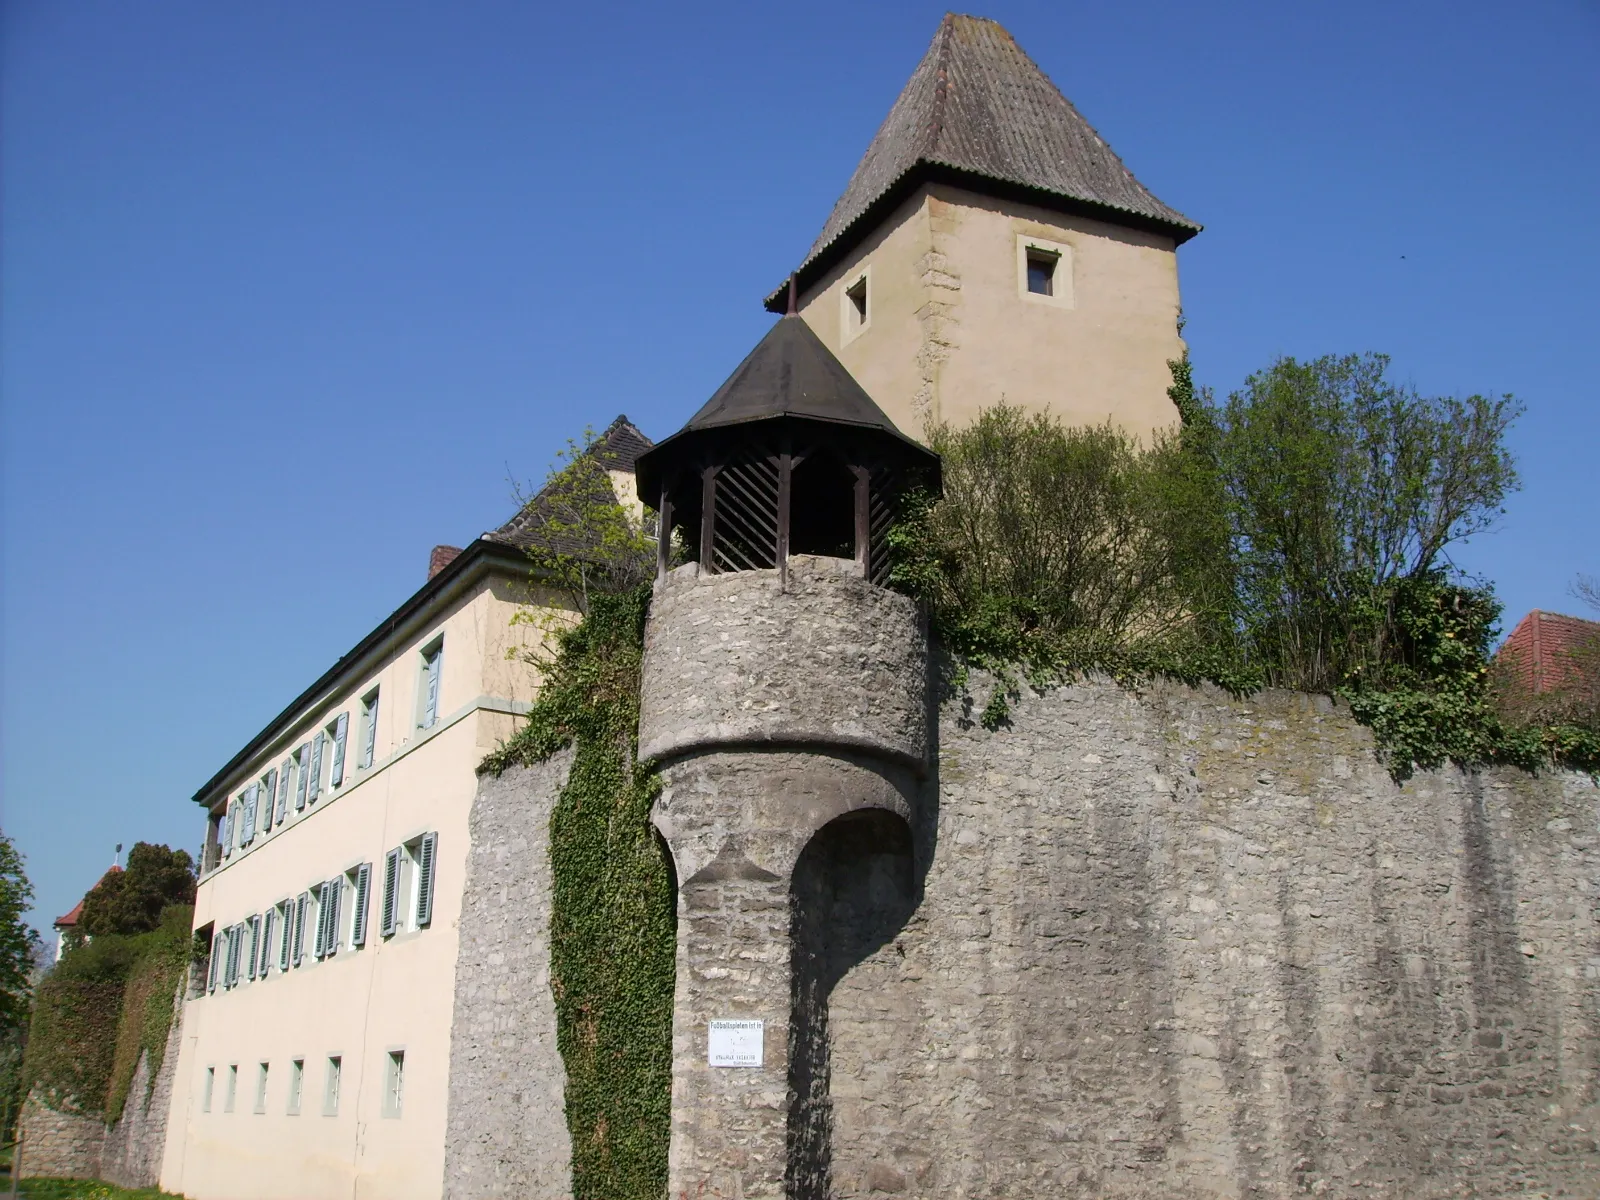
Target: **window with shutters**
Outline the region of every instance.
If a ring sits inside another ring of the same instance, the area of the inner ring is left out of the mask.
[[[202,1086],[201,1111],[208,1114],[212,1109],[216,1072],[214,1066],[206,1066]]]
[[[225,940],[221,932],[213,928],[210,935],[210,951],[207,969],[207,992],[214,993],[218,986],[223,959],[225,955]]]
[[[276,906],[279,927],[276,951],[279,972],[287,972],[290,968],[292,961],[294,917],[295,905],[294,900],[285,900]]]
[[[293,1116],[300,1115],[304,1082],[304,1058],[291,1059],[288,1089],[287,1114]]]
[[[398,1118],[402,1115],[405,1055],[404,1049],[390,1049],[386,1055],[385,1085],[380,1115],[385,1118]]]
[[[437,861],[437,833],[428,833],[415,843],[414,855],[416,866],[415,903],[413,917],[415,928],[426,928],[431,924]]]
[[[233,837],[235,806],[231,801],[225,809],[225,814],[222,822],[220,838],[222,858],[227,858],[231,855],[233,847]]]
[[[225,1086],[224,1113],[230,1113],[234,1112],[237,1089],[238,1075],[238,1064],[232,1064],[228,1066]]]
[[[419,680],[417,726],[421,729],[432,728],[438,718],[442,667],[442,637],[425,647],[421,653],[421,668]]]
[[[327,1060],[327,1068],[324,1097],[323,1115],[331,1117],[338,1114],[340,1098],[342,1067],[342,1056],[330,1056]]]
[[[264,836],[270,832],[274,825],[274,810],[277,788],[278,770],[272,767],[260,780],[260,796],[259,833]]]
[[[214,870],[220,863],[222,855],[222,846],[224,817],[222,813],[212,811],[207,813],[207,826],[201,864],[201,874]]]
[[[349,945],[354,948],[362,947],[366,944],[369,919],[372,863],[364,863],[346,874],[346,891],[349,897],[349,906],[351,911],[349,927]]]
[[[360,749],[357,767],[362,770],[370,769],[375,761],[380,690],[375,687],[361,699]]]
[[[244,922],[244,927],[247,931],[245,943],[248,953],[243,964],[245,979],[253,981],[257,976],[257,970],[260,958],[261,942],[261,919],[259,915],[253,915]]]
[[[235,807],[240,813],[240,834],[238,840],[240,848],[248,846],[254,840],[258,790],[258,786],[253,784],[235,800]]]
[[[277,956],[274,936],[277,931],[279,914],[276,908],[269,908],[260,919],[260,935],[258,959],[258,977],[265,979],[273,962]]]
[[[255,1114],[265,1114],[269,1068],[269,1062],[261,1062],[259,1066],[254,1110]]]
[[[319,917],[318,926],[319,946],[318,957],[329,957],[336,954],[341,943],[341,913],[344,885],[344,875],[333,878],[321,885],[318,900]]]
[[[307,742],[302,744],[295,752],[294,759],[296,780],[295,789],[295,811],[303,811],[307,802],[307,785],[309,768],[311,761],[311,743]]]
[[[348,730],[348,713],[339,713],[337,717],[324,731],[324,740],[330,748],[329,789],[337,789],[343,784],[345,772],[346,746]]]

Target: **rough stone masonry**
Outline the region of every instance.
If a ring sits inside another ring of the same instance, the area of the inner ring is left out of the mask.
[[[1161,685],[1136,693],[1099,681],[1023,696],[997,733],[973,721],[984,695],[929,697],[928,642],[910,604],[830,564],[796,561],[786,591],[773,571],[704,577],[689,569],[660,583],[647,640],[643,742],[661,761],[666,786],[656,814],[680,878],[671,1197],[1391,1197],[1600,1196],[1600,911],[1600,790],[1583,775],[1444,770],[1396,785],[1375,760],[1370,736],[1327,700],[1278,692],[1236,701],[1214,690]],[[533,769],[480,789],[456,1021],[456,1055],[478,1055],[472,1087],[452,1069],[452,1163],[476,1156],[476,1170],[446,1169],[450,1195],[565,1196],[564,1137],[549,1090],[560,1085],[548,1003],[530,995],[548,971],[537,855],[560,773]],[[761,1068],[709,1066],[706,1023],[719,1017],[767,1021]],[[510,1095],[531,1133],[484,1139]],[[524,840],[520,854],[479,852],[477,830]],[[494,1018],[464,1013],[466,997],[495,997]],[[519,895],[521,919],[507,919],[505,895]]]

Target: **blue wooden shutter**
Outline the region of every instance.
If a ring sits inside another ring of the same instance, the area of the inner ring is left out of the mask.
[[[429,833],[422,837],[418,852],[416,923],[419,928],[428,926],[431,922],[433,895],[436,866],[437,833]]]
[[[242,795],[242,812],[240,838],[241,847],[247,846],[254,840],[257,809],[258,785],[252,784]]]
[[[344,880],[344,876],[340,875],[332,878],[324,885],[323,896],[323,903],[327,918],[327,931],[325,936],[324,953],[328,956],[336,955],[340,940],[340,912]]]
[[[322,770],[325,735],[319,732],[312,737],[307,798],[308,804],[315,802],[320,794],[322,785]]]
[[[366,769],[372,767],[375,757],[375,739],[379,708],[380,692],[375,690],[365,706],[363,740],[360,767]]]
[[[380,919],[380,933],[384,938],[393,935],[396,931],[398,915],[398,894],[402,851],[398,848],[389,851],[386,856]]]
[[[303,744],[296,752],[295,757],[297,772],[295,809],[298,811],[304,810],[307,802],[307,787],[311,755],[310,742]]]
[[[208,977],[208,992],[215,992],[221,972],[222,961],[225,953],[225,935],[221,929],[214,928],[212,938]]]
[[[232,849],[232,835],[234,815],[232,802],[226,808],[221,828],[220,837],[221,853],[224,858],[230,857]]]
[[[248,940],[248,955],[247,960],[244,964],[244,971],[247,979],[253,981],[257,976],[257,968],[259,960],[260,938],[260,915],[253,915],[245,921]]]
[[[267,773],[262,782],[263,803],[264,813],[261,822],[261,829],[263,833],[269,832],[274,824],[274,810],[277,788],[278,772],[276,768],[272,768]]]
[[[309,892],[301,892],[295,903],[295,914],[292,944],[292,962],[295,967],[300,966],[303,960],[305,927],[309,897]]]
[[[278,906],[282,928],[280,933],[278,953],[278,968],[281,973],[290,970],[294,920],[294,902],[291,898]]]
[[[333,742],[333,757],[330,775],[330,787],[339,787],[343,781],[348,723],[348,712],[339,714],[336,721]]]
[[[277,795],[275,821],[279,825],[286,819],[292,769],[292,759],[286,758],[278,769]]]
[[[365,946],[370,905],[369,900],[371,869],[372,863],[364,863],[359,866],[356,872],[354,894],[352,900],[353,908],[351,942],[352,947]]]
[[[268,976],[274,957],[272,941],[275,928],[277,914],[275,908],[269,908],[261,917],[261,933],[259,949],[259,963],[258,976],[264,979]]]

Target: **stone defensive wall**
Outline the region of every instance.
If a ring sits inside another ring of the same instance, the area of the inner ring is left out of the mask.
[[[1160,684],[1135,692],[1096,680],[1020,697],[1006,727],[991,733],[975,721],[992,682],[974,677],[971,694],[940,695],[924,632],[910,603],[842,571],[796,561],[786,582],[770,572],[663,580],[647,637],[641,740],[664,774],[654,821],[672,850],[680,887],[670,1196],[937,1197],[1597,1196],[1600,1160],[1600,789],[1580,774],[1436,770],[1397,785],[1375,759],[1370,735],[1327,699],[1279,692],[1235,700],[1216,690]],[[566,768],[560,761],[483,781],[474,815],[473,876],[463,917],[446,1195],[564,1197],[570,1192],[548,979],[546,826]],[[766,1020],[760,1067],[709,1067],[707,1022],[746,1015]]]

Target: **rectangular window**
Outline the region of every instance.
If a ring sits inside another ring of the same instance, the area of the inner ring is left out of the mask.
[[[293,762],[293,758],[286,758],[278,769],[277,798],[276,806],[275,823],[281,825],[286,818],[291,787],[291,778]]]
[[[342,1058],[338,1056],[330,1056],[327,1061],[327,1070],[324,1097],[323,1115],[332,1117],[338,1115],[342,1069]]]
[[[405,1050],[390,1050],[386,1056],[386,1070],[385,1087],[381,1115],[386,1118],[399,1118],[402,1114]]]
[[[266,1102],[269,1068],[269,1062],[260,1062],[259,1067],[254,1110],[255,1114],[264,1114],[266,1110]]]
[[[276,908],[270,908],[260,919],[260,940],[258,976],[264,979],[268,975],[271,964],[276,956],[275,952],[274,937],[279,915]]]
[[[226,951],[225,936],[222,930],[214,930],[211,937],[211,949],[208,966],[208,992],[215,992],[218,985],[223,961]]]
[[[233,834],[235,814],[234,804],[230,802],[226,807],[220,834],[221,853],[223,858],[231,856],[233,845]]]
[[[370,888],[372,864],[365,862],[347,876],[350,885],[352,914],[350,942],[352,947],[363,947],[367,938],[370,904]]]
[[[252,784],[235,802],[241,813],[239,843],[241,847],[248,846],[253,841],[256,830],[257,799],[259,792],[258,785]]]
[[[319,797],[323,784],[324,751],[326,740],[325,734],[319,732],[311,741],[310,759],[308,769],[307,804],[314,803]]]
[[[295,904],[293,900],[287,900],[277,905],[279,931],[277,950],[278,968],[280,972],[287,972],[290,968],[292,961]]]
[[[227,1071],[225,1096],[224,1101],[224,1113],[230,1113],[234,1111],[236,1098],[238,1074],[238,1064],[231,1064]]]
[[[311,743],[307,742],[302,744],[295,753],[296,777],[295,807],[297,812],[303,810],[307,802],[307,789],[309,769],[311,762]]]
[[[231,990],[239,981],[244,930],[242,924],[229,927],[228,952],[225,972],[224,985]]]
[[[244,924],[247,934],[248,955],[244,964],[245,978],[253,981],[257,976],[258,965],[260,960],[261,940],[261,919],[259,915],[251,915]]]
[[[304,1059],[292,1059],[289,1081],[287,1111],[288,1115],[299,1115],[301,1107],[304,1081]]]
[[[344,877],[337,876],[321,885],[319,895],[318,958],[336,955],[340,942],[340,914]]]
[[[215,1066],[207,1066],[205,1070],[202,1088],[202,1097],[201,1112],[210,1113],[212,1108],[215,1083]]]
[[[1029,250],[1026,257],[1027,267],[1027,288],[1030,293],[1045,296],[1053,295],[1053,278],[1060,256],[1036,250]]]
[[[437,722],[438,712],[440,677],[442,666],[442,639],[423,650],[419,690],[418,727],[424,729],[430,728]]]
[[[333,724],[325,732],[324,737],[332,746],[332,759],[330,771],[330,788],[339,788],[343,783],[348,725],[348,713],[340,713]]]
[[[361,700],[361,718],[359,768],[363,770],[370,769],[375,761],[375,754],[377,723],[379,711],[379,689],[375,688]]]
[[[844,310],[846,335],[851,335],[859,332],[867,326],[869,315],[868,279],[864,274],[844,290],[845,304]]]
[[[380,922],[380,934],[384,937],[392,936],[398,929],[400,906],[400,894],[404,853],[401,848],[394,848],[386,854]]]

